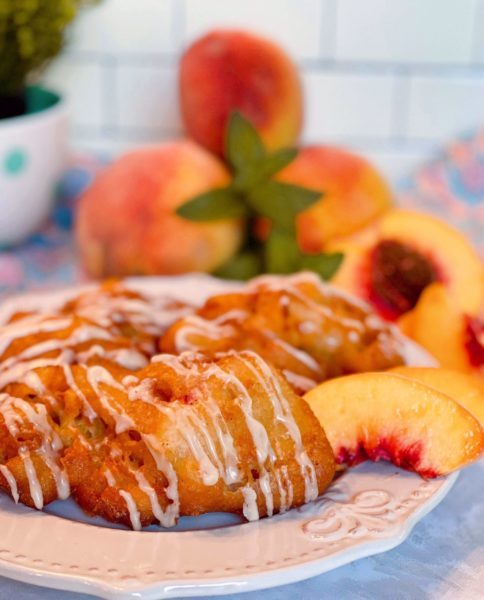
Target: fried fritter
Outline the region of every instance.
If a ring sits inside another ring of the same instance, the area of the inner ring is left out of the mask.
[[[98,325],[109,329],[115,326],[121,335],[131,340],[136,346],[150,356],[156,353],[156,341],[175,320],[192,311],[191,307],[187,304],[165,296],[148,296],[128,288],[120,281],[116,279],[109,279],[95,289],[83,293],[66,303],[60,310],[60,314],[72,314],[93,321]]]
[[[148,363],[149,359],[156,351],[159,337],[171,321],[186,313],[188,306],[165,297],[149,298],[126,288],[116,281],[109,281],[99,287],[77,296],[54,313],[30,312],[13,314],[0,329],[0,391],[11,381],[21,380],[36,368],[45,366],[84,363],[95,357],[110,360],[130,369],[139,369]]]
[[[329,378],[356,372],[381,370],[406,363],[405,343],[397,330],[376,317],[366,305],[350,298],[342,292],[324,283],[314,274],[303,273],[287,277],[266,276],[256,279],[241,291],[211,297],[196,313],[186,316],[171,326],[161,340],[160,351],[177,354],[187,350],[201,352],[210,357],[228,350],[252,350],[283,371],[288,380],[297,391],[304,391]]]
[[[314,499],[327,487],[334,474],[334,457],[321,426],[305,402],[294,393],[281,375],[253,352],[232,352],[211,359],[189,353],[180,356],[160,355],[141,371],[132,372],[110,363],[75,365],[67,369],[53,365],[34,372],[50,395],[50,400],[25,383],[11,383],[0,400],[0,487],[26,504],[40,508],[43,504],[70,493],[87,512],[138,529],[153,522],[172,527],[180,515],[196,515],[211,511],[239,512],[250,520],[280,512]]]

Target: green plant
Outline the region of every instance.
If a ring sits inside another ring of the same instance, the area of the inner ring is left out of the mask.
[[[59,53],[63,46],[65,29],[75,16],[79,7],[88,0],[0,0],[0,96],[4,98],[13,98],[22,99],[26,84],[47,65],[49,61]]]
[[[298,149],[288,148],[269,153],[264,147],[257,131],[240,113],[234,112],[228,122],[225,156],[234,176],[227,187],[215,189],[194,197],[177,209],[177,214],[189,220],[202,222],[228,218],[242,218],[245,225],[245,242],[238,254],[216,272],[218,276],[233,279],[247,279],[261,273],[290,273],[300,270],[313,270],[324,279],[330,279],[337,271],[343,259],[343,255],[339,253],[304,254],[299,248],[296,236],[296,219],[298,214],[311,206],[321,198],[322,194],[318,191],[274,180],[273,176],[295,159]],[[262,219],[269,225],[266,237],[254,234]]]

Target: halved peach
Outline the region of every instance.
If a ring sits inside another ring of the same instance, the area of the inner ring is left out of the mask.
[[[364,460],[388,460],[397,466],[419,473],[423,477],[429,478],[447,474],[477,459],[482,452],[484,441],[484,434],[478,421],[466,410],[448,396],[419,382],[395,374],[383,373],[364,373],[337,378],[327,381],[307,393],[305,398],[322,425],[333,449],[338,463],[352,466]]]
[[[470,315],[477,313],[484,299],[484,268],[478,254],[463,235],[445,223],[429,215],[396,209],[389,211],[367,228],[349,237],[335,241],[325,249],[344,252],[345,259],[332,283],[360,296],[371,303],[386,318],[395,319],[413,308],[418,301],[423,290],[433,282],[440,282],[445,286],[461,310]]]
[[[472,317],[463,313],[457,305],[443,284],[435,283],[425,289],[414,309],[401,317],[398,323],[404,333],[428,351],[437,359],[441,366],[465,372],[474,372],[484,374],[484,322],[477,317]]]
[[[480,423],[484,429],[484,380],[477,376],[472,374],[463,373],[452,369],[424,367],[399,366],[391,369],[387,372],[397,374],[418,381],[423,384],[434,388],[441,392],[446,394],[452,398],[472,414]]]

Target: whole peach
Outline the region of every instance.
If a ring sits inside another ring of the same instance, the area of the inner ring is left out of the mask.
[[[268,40],[243,31],[233,30],[215,30],[202,37],[186,50],[181,60],[179,82],[182,114],[187,133],[200,144],[218,155],[223,155],[227,120],[233,110],[240,111],[256,127],[268,149],[274,149],[291,145],[297,141],[302,123],[302,95],[300,79],[295,65],[281,48]]]
[[[226,184],[229,180],[229,173],[219,160],[191,141],[178,141],[154,147],[148,147],[128,153],[111,164],[99,175],[80,200],[76,223],[76,235],[82,261],[89,274],[96,276],[142,274],[176,274],[191,271],[210,271],[221,265],[231,257],[240,244],[242,233],[240,222],[230,220],[222,220],[211,223],[194,223],[177,216],[174,209],[195,195]]]
[[[390,189],[378,171],[364,158],[336,147],[324,146],[309,146],[301,148],[294,161],[278,174],[277,178],[283,181],[307,187],[324,193],[322,199],[298,217],[298,240],[302,249],[308,252],[320,252],[328,241],[335,238],[348,235],[365,226],[392,205],[392,195]]]

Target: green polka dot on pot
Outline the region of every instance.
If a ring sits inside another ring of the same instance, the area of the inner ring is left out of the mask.
[[[8,174],[13,176],[17,175],[21,173],[25,170],[27,163],[27,156],[24,150],[16,148],[7,152],[4,157],[3,164],[4,171]]]

